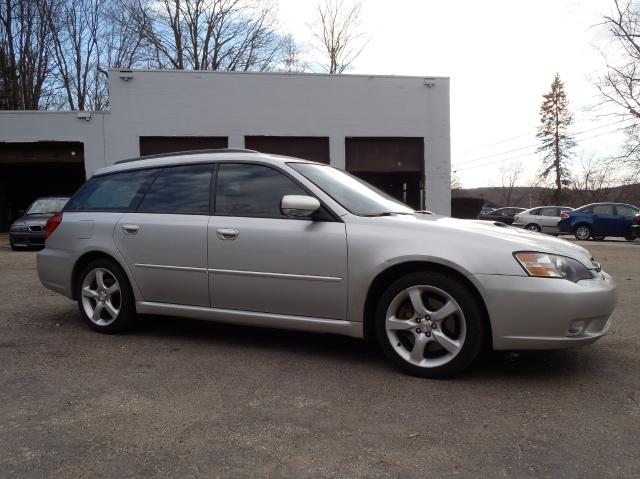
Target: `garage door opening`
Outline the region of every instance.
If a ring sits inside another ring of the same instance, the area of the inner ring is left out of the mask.
[[[228,137],[178,136],[143,136],[139,138],[140,148],[140,156],[144,156],[185,151],[209,149],[220,149],[228,147]]]
[[[7,232],[11,223],[19,216],[18,212],[26,209],[36,199],[43,196],[71,196],[84,182],[86,178],[84,163],[84,151],[83,144],[79,142],[50,142],[10,143],[2,142],[0,146],[0,232]]]
[[[254,150],[265,153],[275,154],[295,157],[327,164],[330,162],[329,149],[329,137],[279,136],[245,136],[245,147]]]
[[[424,209],[424,139],[420,137],[405,138],[385,137],[354,137],[345,139],[346,159],[346,170],[390,195],[415,209]]]

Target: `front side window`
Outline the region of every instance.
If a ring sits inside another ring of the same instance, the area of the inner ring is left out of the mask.
[[[137,211],[143,212],[177,214],[197,214],[208,215],[209,211],[211,178],[213,169],[213,164],[196,164],[168,167],[162,170],[147,192]]]
[[[287,218],[280,210],[282,197],[286,195],[308,195],[308,193],[287,176],[280,172],[266,166],[254,164],[220,163],[215,191],[215,215],[279,218]]]
[[[65,211],[126,211],[135,207],[157,173],[154,169],[128,171],[106,175],[93,177],[74,195],[65,207]]]
[[[293,162],[287,164],[292,168],[304,176],[331,197],[344,208],[353,214],[361,216],[379,216],[393,214],[412,214],[414,210],[363,181],[341,170],[328,166],[309,163],[301,163]]]
[[[632,217],[636,216],[639,212],[637,208],[634,208],[628,205],[616,205],[617,212],[618,216],[631,217]]]
[[[546,207],[541,209],[541,215],[544,216],[553,217],[558,216],[557,209],[557,208],[550,207]]]

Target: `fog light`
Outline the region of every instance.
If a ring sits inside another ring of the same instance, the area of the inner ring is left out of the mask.
[[[585,321],[583,320],[579,320],[577,321],[573,321],[570,325],[567,332],[567,336],[575,336],[580,335],[583,331],[585,327]]]

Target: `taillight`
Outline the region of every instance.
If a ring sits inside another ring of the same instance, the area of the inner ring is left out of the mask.
[[[517,215],[515,215],[514,218],[514,222],[517,222],[519,220],[519,216]]]
[[[560,216],[562,221],[563,220],[569,218],[569,214],[566,212],[562,212]]]
[[[55,230],[60,224],[62,222],[63,214],[62,212],[58,212],[48,219],[45,228],[45,239],[47,239]]]
[[[640,213],[635,216],[635,221],[640,223]]]

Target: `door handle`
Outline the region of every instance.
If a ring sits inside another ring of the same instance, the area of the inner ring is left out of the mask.
[[[121,226],[122,230],[125,234],[133,235],[137,234],[140,228],[138,225],[126,224],[125,224]]]
[[[224,240],[233,240],[237,238],[240,232],[236,229],[230,228],[221,228],[216,230],[216,234],[219,239]]]

